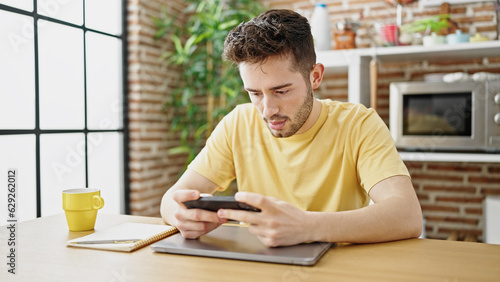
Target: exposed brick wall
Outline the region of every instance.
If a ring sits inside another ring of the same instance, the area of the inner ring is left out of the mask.
[[[500,164],[478,163],[406,162],[412,176],[412,180],[423,210],[424,218],[426,218],[426,229],[427,237],[434,238],[447,238],[451,232],[458,231],[463,235],[470,234],[475,236],[482,241],[483,219],[483,202],[486,196],[500,196]]]
[[[162,5],[171,5],[170,9],[181,10],[184,4],[181,0],[168,1],[154,0],[129,0],[129,67],[130,136],[131,210],[133,214],[150,215],[159,216],[159,206],[162,194],[176,181],[184,163],[184,157],[168,157],[167,150],[177,144],[177,139],[167,134],[169,118],[162,110],[163,103],[167,100],[171,82],[176,79],[176,71],[168,68],[157,59],[170,45],[164,40],[157,42],[152,39],[154,28],[150,18],[159,16]],[[407,162],[418,195],[422,205],[427,224],[426,228],[427,236],[433,238],[445,238],[455,230],[473,234],[482,239],[482,201],[486,195],[500,195],[500,164],[412,162]],[[387,123],[389,116],[389,83],[393,81],[422,80],[425,74],[432,73],[465,71],[471,73],[484,71],[500,73],[500,55],[499,58],[465,60],[458,58],[452,62],[383,63],[380,67],[378,87],[379,97],[379,114]],[[356,40],[358,47],[370,47],[370,23],[384,23],[395,22],[396,9],[386,4],[381,0],[324,0],[328,7],[332,24],[345,18],[358,18],[361,14],[365,23],[359,30]],[[452,5],[452,17],[466,33],[476,31],[492,39],[498,37],[498,21],[492,2],[482,2],[473,4]],[[316,93],[319,97],[347,101],[347,73],[327,74],[321,87]],[[295,10],[310,18],[316,1],[308,0],[261,0],[262,3],[271,8],[286,8]],[[420,10],[417,3],[404,8],[404,22],[439,14],[439,7]]]
[[[130,0],[128,4],[128,30],[129,56],[128,61],[129,85],[130,171],[130,209],[132,214],[158,216],[159,212],[161,197],[165,192],[176,180],[185,162],[184,158],[172,157],[167,154],[167,150],[172,147],[178,145],[176,138],[168,134],[170,118],[163,109],[163,105],[167,101],[172,82],[178,79],[175,70],[167,69],[165,62],[160,62],[159,58],[164,51],[172,46],[164,39],[156,41],[152,38],[156,30],[152,20],[153,17],[160,17],[161,8],[168,3],[160,0]],[[180,10],[186,5],[179,1],[168,1],[169,9]]]

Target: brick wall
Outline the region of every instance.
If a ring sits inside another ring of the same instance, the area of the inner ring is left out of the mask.
[[[425,220],[427,237],[436,238],[447,238],[452,232],[459,232],[459,236],[472,235],[482,241],[483,217],[483,201],[486,196],[500,196],[500,164],[479,163],[405,162],[412,176],[412,180],[422,207]]]
[[[179,144],[175,137],[168,134],[170,119],[163,109],[163,104],[167,101],[171,83],[177,79],[175,70],[168,69],[164,63],[159,60],[160,55],[171,46],[165,39],[156,41],[152,38],[156,30],[152,21],[152,17],[160,17],[161,8],[165,5],[179,12],[183,7],[182,1],[140,0],[129,0],[128,5],[128,16],[129,86],[130,168],[130,209],[132,214],[158,216],[159,212],[161,197],[165,192],[176,180],[184,164],[183,158],[169,156],[166,150]]]
[[[135,214],[159,216],[159,206],[162,194],[176,181],[185,159],[181,157],[173,158],[168,156],[167,150],[177,144],[176,138],[167,134],[169,119],[161,107],[168,97],[170,82],[176,79],[175,70],[167,69],[165,65],[157,60],[160,55],[170,45],[164,40],[157,42],[152,39],[154,28],[150,18],[159,15],[162,5],[168,4],[170,8],[180,10],[184,5],[181,0],[170,1],[152,0],[129,0],[129,69],[130,136],[131,213]],[[454,231],[473,234],[481,240],[483,223],[482,218],[482,201],[486,195],[500,195],[500,164],[411,162],[407,162],[418,195],[421,202],[427,223],[426,228],[427,236],[431,238],[445,238]],[[452,62],[441,63],[426,61],[415,63],[385,63],[380,66],[378,87],[379,97],[379,114],[387,123],[389,116],[388,110],[389,82],[396,81],[421,80],[425,74],[431,73],[465,71],[471,73],[482,71],[500,73],[500,57],[486,60],[465,60],[458,58]],[[365,23],[359,30],[356,40],[358,47],[370,47],[370,24],[395,22],[396,9],[386,4],[381,0],[323,0],[327,4],[332,23],[348,18],[357,19],[361,15]],[[452,19],[466,32],[476,31],[492,39],[498,37],[498,21],[492,2],[481,2],[473,4],[452,5]],[[327,74],[321,87],[316,93],[319,97],[347,101],[347,73]],[[261,0],[262,3],[271,8],[286,8],[296,10],[307,17],[311,16],[315,1],[309,0]],[[418,4],[413,4],[404,8],[404,22],[439,14],[439,7],[419,9]]]

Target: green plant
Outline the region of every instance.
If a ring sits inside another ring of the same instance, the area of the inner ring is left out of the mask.
[[[186,0],[189,4],[181,14],[177,15],[171,10],[163,6],[162,17],[152,19],[157,27],[156,40],[165,36],[173,43],[174,50],[165,52],[161,58],[166,60],[167,64],[180,69],[180,77],[171,94],[170,99],[165,105],[165,109],[173,116],[171,127],[171,131],[180,133],[181,142],[180,146],[170,149],[169,154],[187,154],[186,167],[201,149],[217,122],[238,104],[249,101],[247,95],[242,95],[242,82],[236,68],[230,65],[222,59],[223,43],[229,31],[242,22],[247,21],[253,18],[264,10],[258,1],[248,0]],[[183,24],[179,24],[178,16],[188,21]],[[200,103],[199,98],[204,97],[207,101]]]
[[[449,27],[449,22],[450,14],[444,14],[442,15],[438,15],[431,17],[423,19],[417,20],[411,23],[405,24],[401,27],[401,32],[409,33],[424,32],[425,34],[429,34],[433,32],[439,33],[440,31]]]

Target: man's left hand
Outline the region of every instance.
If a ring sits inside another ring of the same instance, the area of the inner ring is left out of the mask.
[[[260,209],[262,212],[252,212],[239,210],[221,209],[217,213],[220,218],[230,219],[250,224],[249,231],[257,236],[265,245],[273,247],[280,246],[293,245],[308,241],[311,231],[308,226],[311,222],[307,221],[307,213],[288,203],[272,197],[267,197],[259,194],[247,192],[238,192],[235,196],[236,200],[250,205]]]

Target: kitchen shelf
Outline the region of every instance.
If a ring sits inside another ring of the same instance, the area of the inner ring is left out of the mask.
[[[317,51],[317,61],[324,64],[327,73],[344,72],[348,71],[348,99],[350,102],[359,103],[369,106],[369,67],[370,60],[375,57],[380,62],[420,62],[425,60],[433,62],[436,61],[443,62],[456,60],[457,58],[464,59],[496,57],[500,57],[500,41],[494,40],[492,41],[456,44],[451,45],[421,46],[378,47],[354,49],[321,51]]]
[[[493,163],[500,163],[500,153],[447,153],[425,152],[399,152],[400,155],[403,161],[411,161],[434,162],[470,162]]]
[[[473,58],[496,57],[500,57],[500,40],[469,43],[465,43],[450,45],[445,44],[433,46],[421,46],[423,45],[414,46],[379,47],[355,49],[320,51],[317,52],[318,61],[324,64],[327,72],[343,71],[344,72],[356,61],[356,57],[366,57],[370,59],[375,57],[382,62],[407,62],[427,60],[434,60],[438,61],[455,60],[458,58]]]

